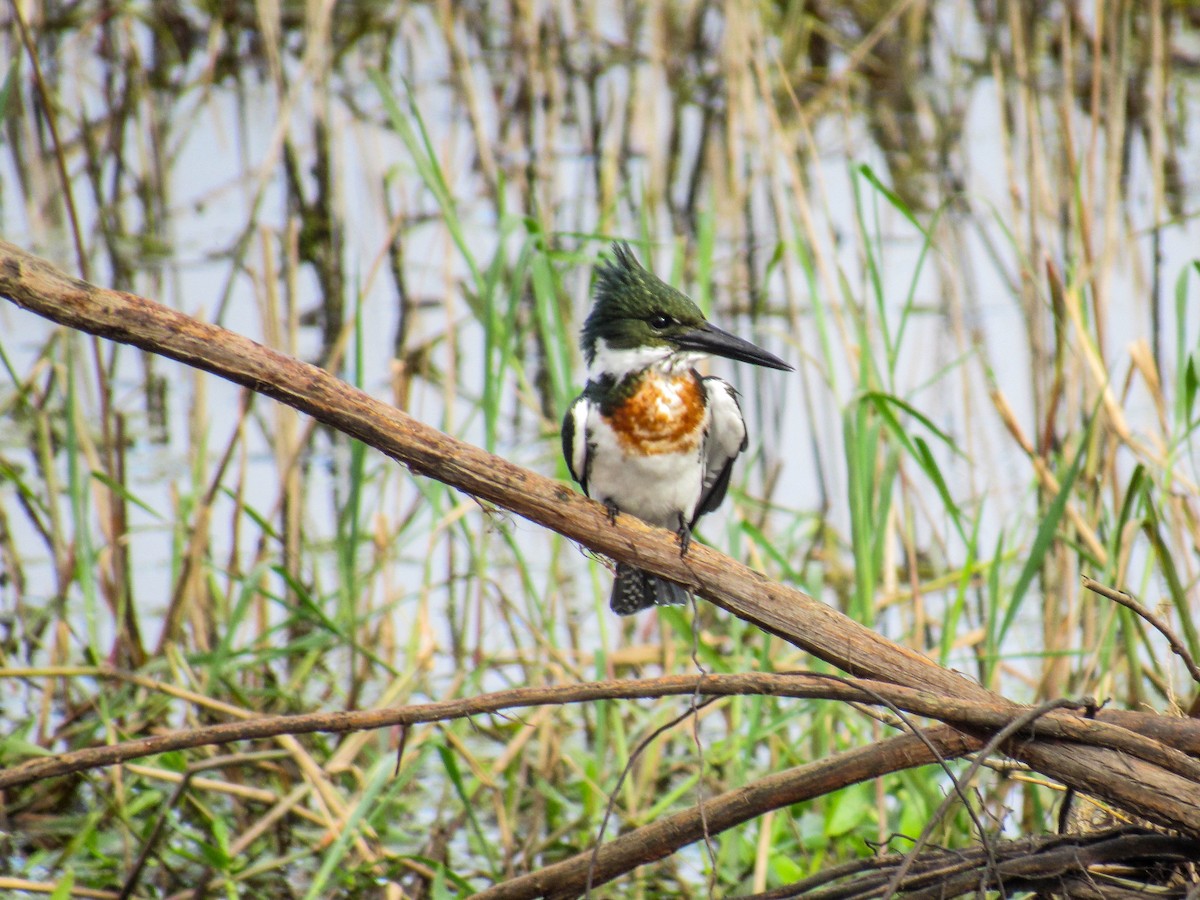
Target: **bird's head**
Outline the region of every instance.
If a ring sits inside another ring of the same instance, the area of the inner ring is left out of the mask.
[[[626,244],[613,244],[613,257],[597,269],[594,305],[582,329],[582,346],[589,365],[593,365],[598,356],[625,355],[645,365],[688,354],[711,354],[763,366],[790,371],[792,367],[774,355],[709,323],[697,305],[684,294],[668,285],[641,265]]]

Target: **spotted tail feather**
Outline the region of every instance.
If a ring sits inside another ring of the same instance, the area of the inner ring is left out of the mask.
[[[623,564],[618,564],[609,606],[617,615],[630,615],[655,605],[679,605],[688,603],[691,595],[684,588],[642,570]]]

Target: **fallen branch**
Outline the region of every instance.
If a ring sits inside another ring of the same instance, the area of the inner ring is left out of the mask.
[[[605,844],[595,853],[589,850],[525,875],[514,878],[474,894],[475,900],[529,900],[536,897],[565,898],[578,896],[587,884],[591,866],[591,884],[600,885],[645,864],[664,858],[682,847],[751,820],[772,810],[807,800],[890,773],[961,756],[979,747],[979,743],[951,728],[940,726],[923,731],[922,735],[905,734],[764,777],[753,784],[727,792],[702,802],[703,810],[698,805],[626,833]]]
[[[1155,896],[1155,892],[1140,893],[1137,888],[1167,881],[1171,867],[1165,861],[1186,863],[1200,856],[1200,845],[1194,840],[1129,828],[1084,835],[1061,835],[994,842],[991,849],[996,858],[990,860],[982,847],[951,850],[938,849],[925,852],[899,887],[906,899],[952,897],[1002,889],[1006,897],[1015,892],[1041,890],[1055,896]],[[899,853],[859,860],[831,868],[801,882],[729,900],[788,900],[799,897],[826,900],[851,897],[861,900],[889,896],[888,881],[907,855]],[[1140,878],[1108,895],[1097,889],[1097,880],[1090,868],[1135,860],[1142,863]],[[1153,880],[1143,862],[1149,858],[1164,863],[1160,881]],[[1072,890],[1072,878],[1082,879]],[[1078,890],[1089,886],[1095,893]]]
[[[888,683],[809,673],[739,673],[735,674],[678,675],[522,688],[429,703],[377,709],[244,718],[238,721],[188,729],[34,759],[0,771],[0,790],[90,769],[120,764],[161,753],[236,742],[312,733],[344,733],[438,722],[520,708],[622,699],[627,700],[681,696],[707,697],[749,695],[829,700],[890,707],[980,734],[994,734],[1029,712],[1029,707],[953,698]],[[1064,713],[1049,713],[1015,741],[1050,738],[1118,751],[1153,764],[1200,783],[1200,762],[1180,750],[1108,723]],[[1176,718],[1181,738],[1195,751],[1200,751],[1200,721]],[[139,685],[154,687],[147,679],[137,678]],[[110,673],[121,678],[128,673]]]

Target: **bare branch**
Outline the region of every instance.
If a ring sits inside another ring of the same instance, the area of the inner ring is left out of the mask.
[[[709,834],[716,834],[775,809],[817,797],[874,777],[938,761],[930,747],[934,747],[943,759],[957,758],[979,747],[979,743],[945,726],[927,729],[920,737],[908,733],[765,777],[748,786],[733,790],[703,802],[703,810],[693,807],[624,834],[599,848],[595,855],[594,884],[602,884],[644,864],[659,860],[702,838],[706,824]],[[587,882],[593,851],[587,851],[529,874],[506,881],[474,895],[477,900],[525,900],[537,897],[564,898],[577,896]]]
[[[1129,594],[1107,586],[1084,575],[1082,581],[1084,587],[1127,608],[1146,621],[1163,635],[1174,653],[1181,658],[1194,682],[1200,685],[1200,668],[1183,642],[1169,625]]]
[[[1083,835],[1057,835],[996,842],[997,861],[993,864],[983,848],[926,851],[900,886],[905,898],[938,898],[977,894],[982,891],[1003,889],[1006,895],[1020,891],[1044,891],[1053,896],[1110,898],[1155,896],[1149,884],[1138,884],[1137,888],[1103,887],[1089,870],[1097,865],[1149,859],[1187,863],[1200,851],[1195,841],[1173,836],[1149,833],[1144,829],[1126,828]],[[803,881],[760,893],[729,900],[791,900],[802,896],[827,899],[852,897],[864,899],[888,896],[886,883],[891,873],[907,856],[899,853],[862,859],[829,868]],[[1169,867],[1164,866],[1163,881],[1169,879]]]

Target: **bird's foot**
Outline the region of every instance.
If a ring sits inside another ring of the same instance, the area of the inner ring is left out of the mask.
[[[681,558],[686,556],[692,539],[691,530],[683,520],[681,515],[679,527],[676,531],[680,544],[680,554]]]
[[[607,511],[610,526],[611,525],[615,525],[617,515],[620,511],[616,503],[609,498],[606,498],[603,503]]]

